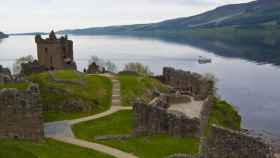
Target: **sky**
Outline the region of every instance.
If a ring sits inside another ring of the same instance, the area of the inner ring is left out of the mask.
[[[247,2],[253,0],[0,0],[0,20],[1,18],[0,30],[6,33],[40,32],[47,32],[52,29],[57,30],[83,28],[101,26],[119,25],[158,22],[163,20],[176,18],[179,17],[186,17],[210,10],[222,5]]]

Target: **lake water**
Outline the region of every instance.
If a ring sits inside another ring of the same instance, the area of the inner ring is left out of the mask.
[[[204,50],[185,44],[169,43],[161,40],[140,38],[109,36],[69,36],[74,42],[74,47],[75,59],[80,70],[86,67],[91,56],[97,56],[106,59],[110,59],[118,65],[120,71],[127,62],[140,62],[150,67],[155,74],[160,74],[164,66],[171,66],[180,69],[189,70],[201,73],[210,73],[215,75],[218,80],[217,86],[219,95],[236,106],[242,116],[243,122],[243,126],[250,129],[263,130],[270,132],[276,135],[280,136],[280,72],[280,68],[269,64],[262,65],[243,59],[222,57],[217,55],[213,52]],[[31,54],[36,58],[36,47],[33,36],[14,36],[2,40],[0,44],[0,64],[11,68],[13,63],[16,58]],[[210,57],[214,62],[210,64],[198,64],[197,60],[199,56]]]

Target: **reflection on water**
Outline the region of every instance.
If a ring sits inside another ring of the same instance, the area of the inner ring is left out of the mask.
[[[223,55],[219,53],[221,56],[214,54],[217,53],[215,49],[209,49],[212,51],[207,51],[205,49],[199,49],[186,44],[180,44],[152,39],[105,36],[73,36],[69,38],[74,39],[75,58],[77,61],[80,71],[87,66],[89,57],[94,55],[114,61],[121,70],[125,63],[137,61],[148,65],[155,74],[160,74],[163,66],[171,66],[181,69],[195,71],[201,73],[213,73],[218,79],[218,92],[221,97],[233,103],[243,116],[243,127],[269,131],[280,135],[280,126],[278,125],[280,120],[280,95],[279,91],[280,87],[279,83],[280,75],[279,67],[270,64],[260,65],[254,62],[249,62],[254,58],[253,53],[247,50],[242,50],[251,56],[249,60],[234,58],[230,55]],[[36,46],[32,36],[15,36],[4,40],[0,45],[0,64],[11,67],[15,58],[31,54],[36,58]],[[200,64],[196,61],[200,55],[212,59],[213,64]],[[269,59],[266,55],[266,62],[275,60]],[[259,49],[257,54],[263,50]],[[242,57],[240,54],[238,57]],[[274,62],[271,63],[276,65]]]

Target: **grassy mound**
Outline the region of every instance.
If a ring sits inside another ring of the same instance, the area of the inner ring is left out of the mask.
[[[86,149],[71,145],[58,142],[53,140],[48,139],[38,143],[34,143],[27,141],[4,140],[0,140],[0,158],[113,158],[113,157],[88,149]]]
[[[29,84],[30,83],[23,82],[21,83],[14,83],[4,84],[0,84],[0,90],[6,88],[14,88],[20,90],[24,90],[28,88]]]
[[[241,128],[241,117],[238,113],[234,108],[234,107],[225,101],[220,100],[216,98],[215,97],[214,102],[213,109],[210,115],[209,120],[209,124],[215,124],[224,127],[229,128],[235,130],[240,130]]]
[[[44,117],[47,122],[60,120],[73,119],[94,114],[107,110],[111,106],[112,85],[111,81],[106,77],[91,75],[87,75],[73,71],[68,71],[62,70],[64,71],[56,71],[52,73],[54,77],[59,80],[63,80],[65,82],[55,82],[51,80],[48,73],[34,74],[28,77],[28,79],[39,84],[40,86],[41,96],[43,105],[58,105],[64,101],[70,98],[75,100],[75,98],[84,100],[90,102],[94,106],[92,111],[67,113],[59,111],[49,111],[44,113]],[[60,91],[63,93],[54,93],[49,89],[56,89],[56,91]]]
[[[95,136],[114,135],[131,134],[133,129],[133,111],[122,111],[106,117],[91,121],[83,123],[73,126],[73,130],[75,134],[78,138],[107,145],[127,152],[132,153],[142,158],[162,158],[170,155],[176,153],[197,153],[199,145],[199,140],[192,138],[184,138],[186,139],[178,138],[173,138],[166,135],[150,136],[146,137],[142,136],[142,137],[131,138],[125,141],[112,140],[108,141],[95,141]]]
[[[131,73],[131,74],[128,73],[118,74],[118,78],[120,82],[121,86],[121,101],[123,106],[132,106],[133,101],[138,98],[140,98],[143,100],[148,102],[152,99],[152,95],[153,91],[157,91],[164,92],[168,91],[168,87],[163,84],[159,81],[155,79],[149,77]]]

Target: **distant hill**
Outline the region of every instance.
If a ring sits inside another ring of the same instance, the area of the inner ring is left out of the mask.
[[[46,35],[49,33],[41,32],[32,32],[28,33],[14,33],[9,35],[14,36],[21,36],[24,35],[22,36],[27,35],[37,35],[38,34],[42,35]]]
[[[254,27],[273,26],[280,27],[280,0],[259,0],[248,3],[236,4],[222,6],[215,9],[195,16],[175,19],[163,21],[163,22],[148,24],[126,25],[122,26],[96,27],[83,29],[65,30],[59,31],[59,33],[74,34],[82,35],[101,34],[130,34],[143,32],[168,31],[174,31],[190,29],[199,28],[227,27]]]
[[[0,39],[3,38],[7,38],[8,36],[8,35],[3,33],[3,32],[0,31]]]

